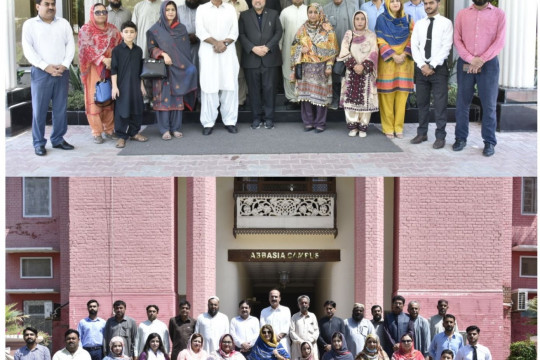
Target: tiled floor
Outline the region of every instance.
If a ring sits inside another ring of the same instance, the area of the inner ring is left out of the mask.
[[[480,123],[471,123],[467,147],[462,152],[452,152],[451,145],[454,140],[454,124],[447,124],[447,144],[444,149],[434,150],[431,146],[434,139],[433,125],[430,126],[429,141],[419,145],[412,145],[408,142],[416,133],[416,124],[405,124],[405,139],[393,141],[404,151],[399,153],[325,154],[247,155],[243,154],[180,156],[117,156],[119,151],[110,140],[100,146],[92,143],[89,126],[70,126],[66,139],[77,147],[74,151],[63,151],[47,147],[48,153],[45,157],[37,157],[33,152],[30,130],[13,138],[6,138],[6,176],[237,176],[479,176],[537,176],[537,132],[497,133],[498,143],[495,156],[488,158],[482,156],[483,143],[480,134]],[[236,136],[240,138],[250,134],[241,132]],[[163,141],[157,138],[149,141]],[[47,137],[51,129],[47,127]]]

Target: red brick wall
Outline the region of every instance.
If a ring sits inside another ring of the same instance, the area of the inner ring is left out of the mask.
[[[186,247],[187,269],[187,299],[192,304],[191,315],[196,318],[201,313],[207,311],[207,299],[216,293],[216,178],[205,177],[187,178],[187,243]]]
[[[355,297],[354,301],[362,303],[368,306],[375,304],[383,305],[383,287],[379,285],[384,283],[384,178],[355,178]]]
[[[394,291],[403,295],[409,301],[415,299],[421,302],[423,316],[428,317],[436,313],[436,302],[438,298],[447,298],[450,302],[449,313],[456,315],[461,330],[472,324],[478,325],[482,331],[481,341],[490,348],[495,360],[502,360],[507,356],[510,339],[510,313],[503,308],[503,287],[511,286],[511,258],[513,182],[512,178],[401,178],[396,180],[396,209],[395,236],[395,261]]]
[[[521,245],[537,245],[537,215],[522,215],[521,211],[522,195],[522,178],[517,177],[513,179],[513,202],[512,225],[513,229],[512,236],[512,246]]]

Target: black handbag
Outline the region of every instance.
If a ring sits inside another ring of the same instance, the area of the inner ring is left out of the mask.
[[[300,80],[302,79],[302,63],[295,65],[295,79]]]
[[[345,76],[346,71],[346,67],[344,61],[336,61],[334,64],[332,72],[333,72],[333,74],[343,77]],[[353,38],[352,40],[352,37],[349,46],[349,52],[350,54],[350,50]]]
[[[142,69],[141,78],[146,79],[162,79],[167,78],[166,66],[164,60],[160,59],[154,59],[148,58],[150,59],[144,59]]]

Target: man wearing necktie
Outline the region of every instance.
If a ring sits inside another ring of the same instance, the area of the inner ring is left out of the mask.
[[[451,21],[439,14],[440,0],[424,0],[424,8],[427,16],[416,23],[411,38],[411,47],[413,58],[415,62],[415,78],[418,109],[418,123],[417,136],[410,141],[413,144],[419,144],[427,140],[429,120],[430,94],[433,92],[436,127],[435,136],[436,140],[433,144],[433,149],[439,149],[445,147],[448,95],[448,82],[449,74],[447,61],[453,42],[453,27]]]
[[[455,358],[457,360],[492,360],[491,354],[488,348],[478,343],[480,330],[477,326],[473,325],[466,328],[468,344],[460,349],[457,354]]]

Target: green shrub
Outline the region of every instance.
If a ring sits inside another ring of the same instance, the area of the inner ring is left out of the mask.
[[[67,109],[70,110],[81,110],[85,108],[85,104],[84,93],[82,90],[72,90],[68,95]]]
[[[510,345],[510,355],[506,360],[536,360],[536,349],[535,344],[531,341],[518,341],[520,342],[515,342]]]

